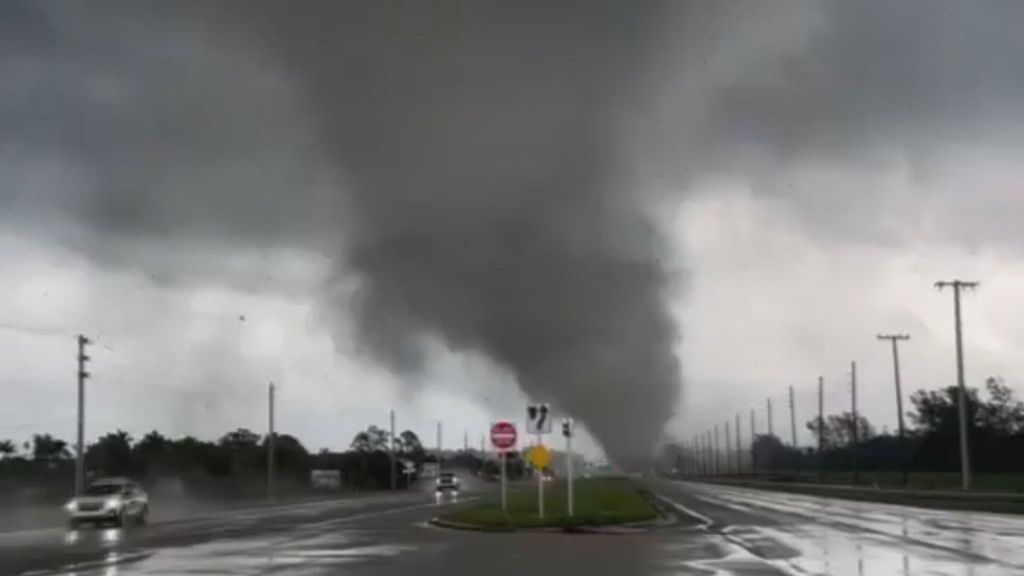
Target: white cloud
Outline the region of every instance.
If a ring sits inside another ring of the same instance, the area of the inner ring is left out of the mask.
[[[908,331],[914,337],[901,348],[905,392],[955,383],[952,294],[936,292],[933,282],[954,277],[982,280],[980,290],[964,295],[963,307],[968,384],[979,386],[988,375],[1001,374],[1023,396],[1024,385],[1013,377],[1024,370],[1024,359],[1013,354],[1024,342],[1024,334],[1012,319],[1024,308],[1024,260],[998,249],[981,250],[932,242],[903,245],[841,242],[809,232],[785,200],[753,196],[741,181],[720,181],[703,184],[704,193],[681,205],[669,225],[690,274],[689,289],[675,300],[686,331],[682,351],[688,384],[683,420],[674,425],[688,436],[743,413],[742,429],[748,429],[749,410],[754,408],[763,431],[766,398],[773,398],[775,433],[789,439],[788,386],[796,388],[798,433],[803,443],[811,440],[803,425],[817,411],[816,376],[826,377],[826,411],[849,410],[849,361],[858,360],[859,407],[876,425],[894,428],[896,415],[890,349],[875,339],[877,332]]]

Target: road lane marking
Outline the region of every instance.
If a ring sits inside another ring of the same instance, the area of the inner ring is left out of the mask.
[[[713,526],[714,522],[712,519],[661,494],[655,494],[655,496],[667,504],[675,508],[681,512],[690,516],[698,520],[704,529],[709,529]]]
[[[903,534],[897,534],[877,527],[862,519],[864,508],[870,513],[876,509],[874,503],[853,502],[817,496],[789,498],[789,493],[771,493],[758,489],[730,487],[721,488],[703,485],[695,490],[705,495],[693,497],[712,504],[733,509],[735,499],[743,502],[760,512],[751,511],[755,514],[780,514],[831,529],[848,533],[855,537],[873,536],[896,543],[900,543],[968,559],[973,562],[1019,568],[1024,568],[1024,564],[1001,560],[992,556],[973,551],[964,550],[957,546]],[[824,515],[815,507],[829,508],[834,506],[840,509]],[[885,508],[891,505],[881,504],[877,508]],[[726,535],[731,539],[735,540],[735,535]]]

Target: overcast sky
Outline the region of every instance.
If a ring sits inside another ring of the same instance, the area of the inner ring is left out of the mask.
[[[1024,164],[1024,75],[1019,3],[910,2],[697,4],[510,6],[323,4],[299,13],[280,4],[59,3],[7,2],[0,8],[0,372],[0,438],[25,439],[42,430],[72,439],[75,413],[75,334],[91,336],[88,437],[120,427],[139,437],[150,429],[212,438],[238,426],[265,429],[267,382],[279,384],[279,426],[313,448],[343,449],[358,429],[386,423],[389,409],[432,444],[436,419],[445,420],[445,445],[478,444],[490,420],[522,417],[530,396],[583,419],[616,454],[661,434],[684,438],[741,414],[746,434],[752,408],[763,431],[766,398],[775,402],[775,431],[788,439],[787,386],[794,385],[800,441],[811,442],[803,424],[815,410],[817,376],[825,376],[827,411],[849,409],[849,361],[858,361],[860,408],[878,428],[896,426],[890,350],[874,334],[899,330],[913,337],[901,347],[905,392],[955,383],[952,294],[933,289],[935,280],[959,278],[982,282],[963,302],[967,379],[973,386],[996,374],[1024,396]]]

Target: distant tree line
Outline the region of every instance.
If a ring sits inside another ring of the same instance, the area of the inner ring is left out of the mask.
[[[894,433],[879,434],[873,425],[861,415],[856,418],[849,412],[826,415],[822,427],[816,417],[805,423],[816,439],[821,439],[822,448],[796,448],[783,444],[776,436],[760,435],[756,437],[752,452],[755,466],[761,471],[778,470],[800,470],[849,471],[855,468],[866,471],[959,472],[959,390],[955,385],[937,390],[917,390],[910,398],[913,409],[906,414],[909,420],[905,443]],[[965,402],[972,470],[978,473],[999,473],[1024,472],[1024,406],[1000,377],[986,380],[984,396],[975,388],[967,388]],[[853,443],[855,426],[857,443]]]
[[[91,477],[122,475],[144,480],[174,478],[189,482],[211,481],[245,486],[251,491],[259,490],[265,480],[268,454],[266,437],[241,427],[225,434],[216,441],[208,441],[189,436],[173,439],[154,430],[137,440],[122,429],[103,435],[87,447],[85,458],[87,472]],[[371,426],[355,435],[346,452],[332,452],[325,449],[315,453],[310,453],[296,437],[286,434],[274,434],[274,457],[276,477],[280,486],[308,487],[310,471],[316,469],[339,470],[345,488],[364,490],[390,488],[392,469],[389,432],[377,426]],[[48,434],[38,434],[20,446],[11,440],[0,440],[0,490],[36,481],[43,484],[56,482],[56,490],[63,493],[73,482],[74,458],[67,442]],[[395,472],[397,488],[404,488],[416,480],[425,463],[437,459],[425,450],[418,436],[410,429],[395,436]],[[445,464],[485,473],[498,471],[495,463],[482,461],[478,454],[463,452],[448,456]],[[510,463],[510,473],[522,473],[522,460],[515,456]]]

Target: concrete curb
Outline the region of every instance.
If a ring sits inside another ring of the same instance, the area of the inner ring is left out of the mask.
[[[484,526],[447,520],[439,517],[432,518],[428,523],[434,527],[455,530],[491,533],[553,533],[576,534],[609,535],[631,535],[649,532],[655,529],[663,528],[675,525],[678,521],[678,517],[672,513],[652,494],[642,490],[641,494],[651,503],[659,517],[652,520],[609,525],[550,527],[525,527],[521,528]]]

